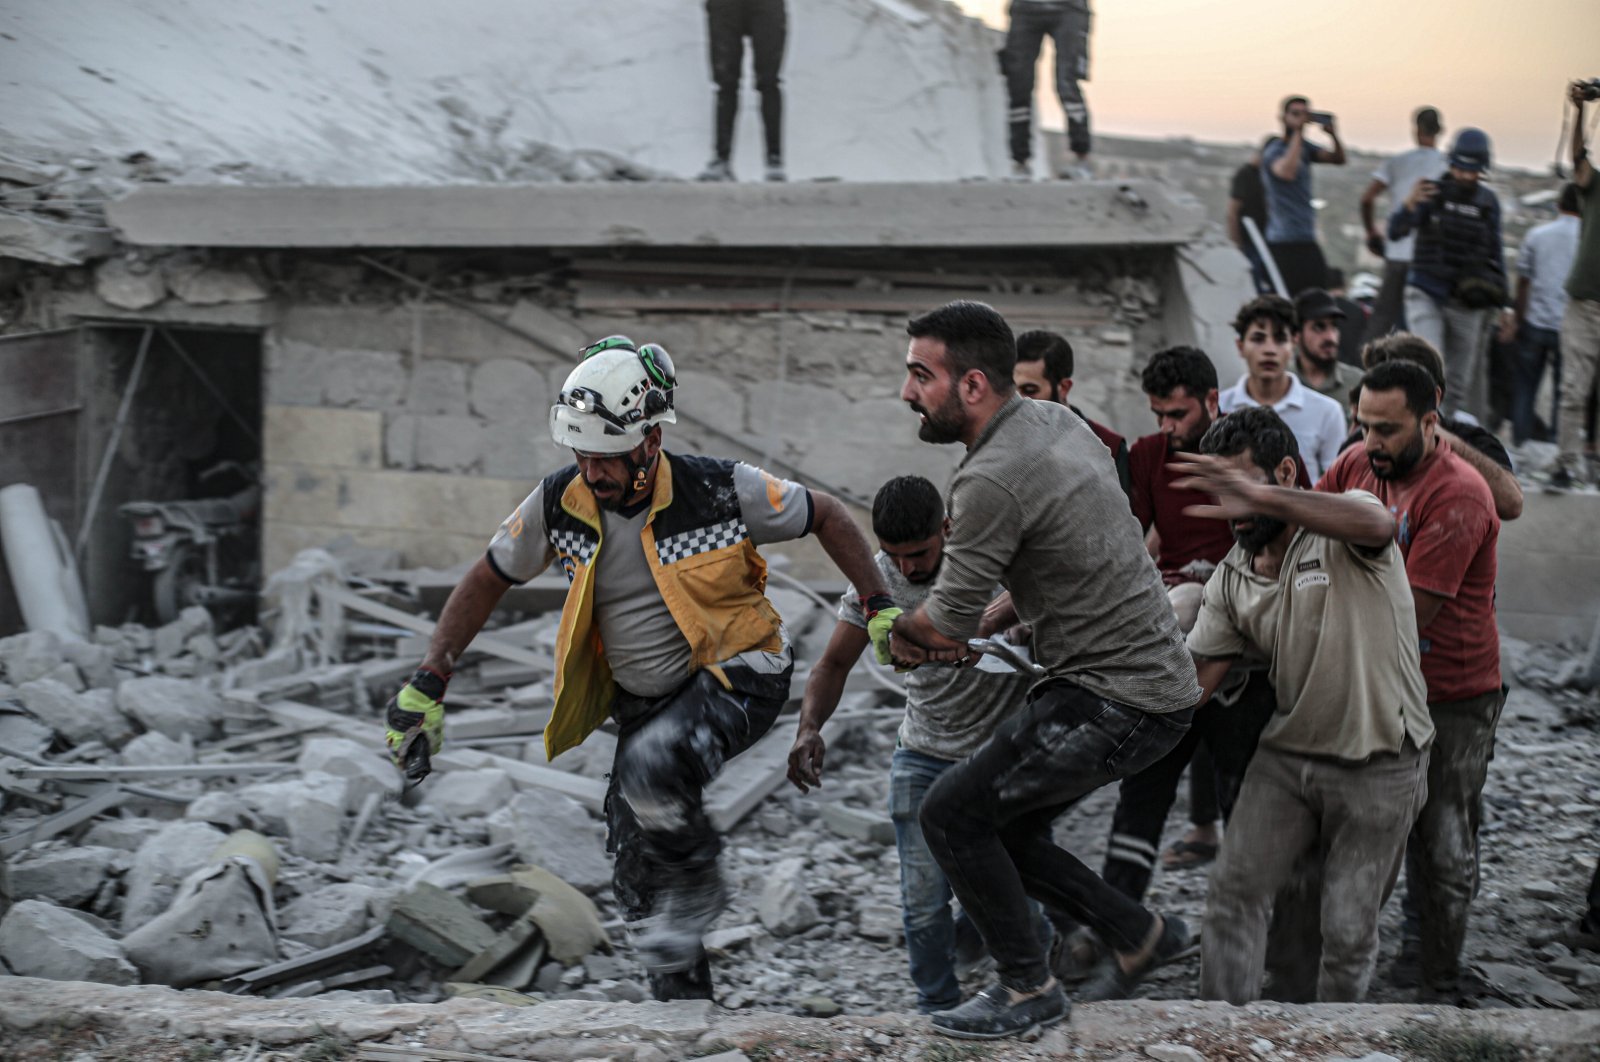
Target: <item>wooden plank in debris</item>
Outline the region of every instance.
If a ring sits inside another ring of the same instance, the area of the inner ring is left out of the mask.
[[[447,743],[445,750],[432,759],[435,770],[496,768],[504,770],[514,785],[521,787],[530,786],[561,793],[577,801],[593,813],[602,813],[607,785],[603,782],[550,767],[546,767],[474,749],[451,748]]]
[[[382,940],[387,934],[386,926],[380,924],[354,938],[296,958],[272,964],[226,978],[222,984],[222,990],[235,994],[255,990],[285,981],[360,952]]]
[[[203,778],[280,773],[286,769],[285,764],[252,762],[224,764],[126,765],[43,766],[28,764],[13,766],[4,769],[15,777],[53,781],[64,780],[122,780],[135,781],[165,778]]]
[[[374,602],[341,587],[330,587],[317,591],[321,595],[344,608],[363,613],[407,629],[431,636],[436,626],[435,622],[393,607]],[[508,660],[540,667],[548,672],[552,666],[549,655],[499,641],[491,636],[479,634],[471,643],[472,649]]]
[[[706,810],[714,827],[720,831],[728,831],[747,815],[786,779],[789,751],[794,743],[789,717],[785,716],[763,737],[750,748],[730,761],[705,792]]]
[[[73,806],[41,819],[24,829],[0,838],[0,858],[8,857],[30,846],[71,828],[117,806],[126,800],[130,795],[115,784],[107,784]]]

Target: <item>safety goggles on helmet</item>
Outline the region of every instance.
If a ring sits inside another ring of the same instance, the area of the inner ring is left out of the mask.
[[[583,349],[580,353],[580,362],[606,350],[623,349],[636,354],[648,378],[664,391],[672,391],[675,387],[675,369],[669,354],[660,344],[652,343],[637,346],[626,336],[614,335],[605,338]]]

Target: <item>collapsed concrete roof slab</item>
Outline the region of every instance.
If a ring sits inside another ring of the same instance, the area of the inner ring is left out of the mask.
[[[107,217],[125,241],[138,245],[277,248],[424,247],[599,247],[632,246],[765,247],[1035,247],[1172,246],[1198,239],[1206,222],[1199,202],[1154,181],[1029,183],[833,183],[714,185],[668,183],[412,187],[269,187],[147,184],[108,206]]]

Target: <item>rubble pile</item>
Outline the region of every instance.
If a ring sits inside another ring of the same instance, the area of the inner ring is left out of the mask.
[[[162,628],[100,628],[88,643],[35,632],[0,640],[0,794],[3,798],[0,963],[15,976],[216,990],[260,998],[426,1004],[456,997],[519,1006],[560,999],[603,1005],[644,1001],[648,992],[611,898],[600,812],[615,738],[605,731],[548,765],[540,734],[549,714],[555,595],[533,588],[479,640],[452,680],[447,745],[429,779],[408,794],[382,749],[379,706],[419,658],[432,625],[419,606],[437,607],[448,578],[432,572],[347,574],[310,554],[274,581],[273,628],[217,632],[201,608]],[[822,789],[804,796],[782,782],[793,717],[731,764],[707,795],[709,813],[728,834],[722,865],[733,891],[730,907],[709,935],[719,1010],[843,1019],[910,1010],[886,769],[899,720],[900,699],[863,669],[827,729],[828,769]],[[1600,761],[1593,742],[1560,736],[1582,722],[1545,694],[1525,686],[1508,701],[1486,796],[1482,887],[1465,950],[1483,980],[1485,1005],[1570,1008],[1600,1005],[1600,963],[1553,940],[1575,915],[1595,857]],[[823,597],[780,586],[770,590],[799,647],[795,699],[834,622]],[[1058,840],[1098,866],[1115,789],[1095,793],[1058,823]],[[1201,923],[1206,871],[1157,871],[1153,904]],[[1156,971],[1139,993],[1157,1001],[1193,995],[1196,958]],[[1390,904],[1374,1001],[1410,1001],[1383,973],[1400,935],[1398,903]],[[1553,665],[1552,651],[1508,641],[1508,652],[1528,675]],[[965,973],[969,989],[989,976],[982,962]],[[1187,827],[1175,812],[1171,840]]]

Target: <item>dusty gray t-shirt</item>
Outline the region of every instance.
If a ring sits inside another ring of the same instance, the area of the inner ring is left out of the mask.
[[[1163,584],[1118,480],[1110,452],[1087,425],[1064,406],[1012,397],[995,415],[964,458],[951,483],[948,509],[952,525],[939,575],[924,608],[931,623],[946,638],[964,641],[973,636],[997,581],[1009,589],[1019,618],[1033,629],[1033,653],[1050,678],[1067,680],[1091,693],[1154,714],[1191,708],[1201,696],[1194,666]]]
[[[907,710],[899,731],[899,745],[917,753],[951,761],[963,760],[991,736],[996,726],[1022,704],[1032,677],[988,672],[971,667],[924,666],[906,674]],[[897,565],[881,552],[874,557],[895,606],[911,612],[927,598],[933,584],[912,584],[901,573]],[[850,585],[840,599],[838,619],[864,630],[868,626],[856,589]],[[1002,588],[995,584],[990,597],[998,596]]]
[[[595,560],[595,615],[606,657],[618,686],[640,697],[657,697],[675,690],[689,676],[692,651],[661,595],[644,552],[641,534],[648,516],[648,503],[629,513],[602,510],[602,545]],[[743,462],[735,466],[734,477],[746,534],[757,546],[801,537],[810,531],[811,506],[807,490],[798,483],[779,479]],[[491,563],[504,577],[520,583],[540,573],[555,557],[544,528],[542,486],[533,491],[499,528],[487,549]]]

